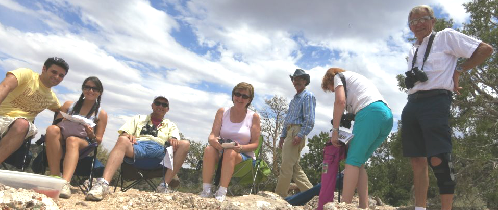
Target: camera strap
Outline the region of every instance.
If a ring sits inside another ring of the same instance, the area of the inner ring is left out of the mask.
[[[344,89],[345,91],[345,96],[347,100],[346,82],[344,75],[342,73],[338,73],[338,75],[340,78],[343,84]]]
[[[422,67],[421,65],[421,70],[423,70],[424,65],[429,55],[432,45],[434,38],[436,34],[435,32],[432,32],[430,37],[428,43],[423,60]],[[412,70],[415,64],[419,47],[416,50],[412,60]]]
[[[346,101],[346,105],[345,103],[346,107],[346,114],[347,112],[347,96],[346,81],[344,75],[342,73],[338,73],[338,75],[340,78],[343,84],[345,95]]]

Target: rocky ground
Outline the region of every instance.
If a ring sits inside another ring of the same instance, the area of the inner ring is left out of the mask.
[[[310,210],[316,208],[318,201],[318,197],[314,198],[304,206],[292,206],[275,194],[271,192],[262,191],[255,195],[228,197],[226,201],[220,202],[213,198],[202,198],[196,194],[188,193],[176,192],[168,194],[163,194],[140,191],[132,189],[124,193],[119,191],[108,195],[104,200],[99,202],[85,201],[84,196],[76,186],[72,188],[73,194],[70,199],[52,199],[31,190],[15,189],[4,186],[0,184],[0,209],[4,210],[11,209],[103,209],[202,209],[229,209],[233,210],[242,209],[249,209],[254,210],[258,209],[303,210]],[[324,209],[357,209],[357,199],[351,204],[347,205],[344,203],[330,203],[326,205]],[[406,209],[404,208],[398,208],[382,205],[377,205],[376,201],[372,198],[370,209],[388,210],[393,209]]]

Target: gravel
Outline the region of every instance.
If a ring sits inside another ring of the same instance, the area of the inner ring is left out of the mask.
[[[0,184],[0,209],[4,210],[13,209],[72,209],[97,209],[101,210],[112,209],[119,209],[123,210],[134,209],[224,209],[228,210],[249,209],[254,210],[259,209],[270,210],[274,209],[285,210],[310,210],[316,208],[318,201],[318,197],[316,197],[303,206],[292,206],[278,196],[274,193],[265,191],[260,192],[256,195],[249,195],[230,197],[229,195],[225,201],[220,202],[213,198],[202,198],[196,194],[179,192],[175,192],[168,194],[162,194],[131,189],[126,192],[118,191],[107,196],[101,202],[85,201],[84,194],[76,187],[72,187],[72,196],[68,199],[52,199],[31,190],[20,189],[16,189]],[[335,202],[326,204],[323,209],[330,210],[357,209],[358,201],[356,197],[351,204],[339,203]],[[377,206],[377,199],[370,199],[370,209],[388,210],[397,208],[383,205]]]

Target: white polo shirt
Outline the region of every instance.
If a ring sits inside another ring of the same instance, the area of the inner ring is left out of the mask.
[[[449,28],[437,33],[434,39],[429,56],[423,67],[423,71],[425,71],[428,77],[427,82],[416,82],[413,88],[409,89],[408,94],[412,94],[420,90],[443,89],[453,91],[454,84],[453,81],[453,76],[456,66],[459,57],[469,58],[473,53],[481,42],[481,40],[466,35]],[[429,39],[430,35],[425,37],[420,45],[415,44],[409,52],[408,67],[409,71],[412,67],[412,62],[415,51],[418,47],[417,58],[414,67],[422,68],[423,60]]]

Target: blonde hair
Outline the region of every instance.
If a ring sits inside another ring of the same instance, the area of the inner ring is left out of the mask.
[[[335,75],[341,72],[345,72],[346,71],[340,68],[329,68],[326,73],[323,77],[321,85],[323,91],[326,92],[331,92],[333,91],[328,88],[331,84],[333,87],[334,83],[334,79]]]
[[[249,102],[246,106],[246,109],[250,105],[254,97],[254,88],[251,84],[243,82],[241,82],[235,86],[232,91],[232,100],[233,102],[233,98],[235,90],[239,90],[243,89],[248,90],[249,94]]]
[[[418,13],[420,11],[424,11],[424,10],[428,12],[430,17],[433,19],[435,19],[434,12],[432,8],[430,6],[426,5],[420,5],[418,6],[417,6],[411,9],[411,10],[408,16],[408,21],[410,21],[410,18],[413,13]]]

